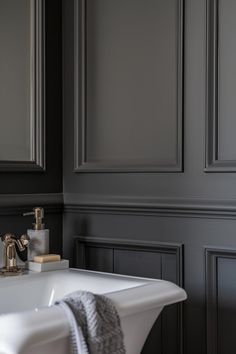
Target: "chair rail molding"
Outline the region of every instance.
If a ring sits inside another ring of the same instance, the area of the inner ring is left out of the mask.
[[[187,198],[159,198],[126,196],[86,194],[74,193],[64,193],[64,208],[65,212],[93,213],[116,214],[149,215],[183,217],[210,218],[225,219],[235,219],[236,215],[236,200],[227,200]]]
[[[0,194],[0,215],[21,215],[22,211],[29,210],[29,208],[37,206],[43,206],[46,210],[46,211],[51,213],[61,211],[63,210],[63,193],[44,193],[39,194]]]

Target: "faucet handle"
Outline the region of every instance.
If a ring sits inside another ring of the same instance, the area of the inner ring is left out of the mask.
[[[7,233],[3,235],[2,234],[1,239],[2,241],[5,246],[8,246],[11,242],[12,244],[14,243],[18,246],[19,250],[19,251],[23,251],[29,245],[30,239],[28,235],[26,234],[21,235],[20,238],[16,238],[15,235],[14,235],[10,233]]]
[[[20,252],[24,251],[25,249],[29,244],[30,239],[28,235],[26,234],[22,234],[24,235],[21,235],[19,239],[16,240],[16,242]]]
[[[30,241],[30,237],[26,234],[22,234],[20,237],[20,240],[24,246],[27,246],[28,245]]]
[[[8,244],[11,240],[12,242],[12,239],[15,239],[15,236],[14,235],[10,233],[7,233],[3,235],[2,234],[1,239],[4,244]]]
[[[29,235],[23,234],[16,240],[16,250],[17,254],[21,261],[26,262],[27,260],[27,252],[25,252],[29,245],[30,241]]]

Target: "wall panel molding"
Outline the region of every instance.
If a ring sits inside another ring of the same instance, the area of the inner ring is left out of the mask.
[[[219,339],[218,326],[219,328],[219,281],[218,277],[219,269],[219,259],[231,259],[235,260],[235,267],[236,265],[236,249],[206,248],[205,250],[206,277],[206,314],[207,344],[207,354],[215,354],[219,353],[218,343]]]
[[[219,142],[219,84],[219,53],[220,49],[219,44],[219,0],[207,0],[207,76],[206,99],[206,151],[205,172],[236,172],[236,160],[224,160],[220,159],[219,154],[220,149]]]
[[[88,246],[92,247],[96,247],[111,248],[129,250],[152,251],[161,253],[166,254],[172,254],[176,255],[176,277],[178,286],[183,286],[183,245],[180,243],[171,243],[152,241],[143,241],[130,239],[97,237],[79,236],[75,236],[76,252],[77,255],[76,264],[79,267],[84,266],[84,247]]]
[[[155,268],[155,273],[158,277],[169,281],[173,281],[180,286],[183,286],[183,244],[179,243],[167,243],[155,241],[146,241],[123,239],[114,239],[98,237],[75,236],[75,261],[76,267],[90,269],[89,259],[92,259],[93,269],[97,270],[96,259],[96,252],[103,251],[102,262],[105,267],[103,271],[116,272],[123,274],[128,274],[140,276],[140,270],[135,261],[136,267],[130,258],[134,257],[133,261],[142,256],[143,263],[149,264],[149,272],[153,273],[151,269]],[[183,353],[183,307],[181,303],[176,306],[177,312],[171,314],[171,317],[165,317],[165,311],[168,311],[167,308],[163,311],[162,318],[163,331],[161,331],[161,338],[162,346],[161,353],[171,353],[173,349],[168,348],[168,336],[164,336],[166,331],[170,330],[170,323],[175,322],[176,324],[175,331],[177,331],[175,352],[180,354]],[[128,260],[128,266],[123,267],[124,261],[123,255]],[[145,273],[141,272],[141,276],[145,276],[150,277],[150,273],[146,273],[146,269]],[[169,255],[174,263],[169,264]],[[152,255],[152,262],[147,261]],[[107,257],[107,264],[103,259]],[[131,263],[133,268],[130,273]],[[147,348],[143,352],[148,353]],[[88,254],[92,251],[91,255]],[[99,258],[101,259],[101,253]]]
[[[63,197],[62,193],[46,193],[42,194],[0,194],[0,216],[7,215],[22,215],[22,213],[30,208],[38,206],[43,206],[48,214],[49,211],[50,213],[62,211],[63,209]]]
[[[30,81],[30,136],[30,161],[0,161],[0,171],[15,171],[17,172],[22,171],[26,172],[39,171],[45,171],[46,167],[45,157],[46,153],[45,140],[45,0],[30,0],[30,36],[31,40],[30,47],[30,59],[31,63]]]
[[[177,24],[177,83],[177,110],[176,114],[177,118],[176,127],[176,146],[175,161],[171,162],[162,162],[153,164],[140,162],[130,163],[117,163],[111,160],[109,163],[96,161],[88,161],[87,154],[87,69],[87,43],[86,38],[87,32],[86,28],[87,24],[87,12],[86,0],[74,0],[74,36],[75,40],[74,45],[74,76],[75,80],[74,89],[75,94],[74,99],[75,103],[74,112],[75,110],[74,124],[75,128],[74,159],[74,171],[77,172],[140,172],[182,172],[183,168],[183,146],[183,58],[183,36],[184,31],[183,27],[184,19],[184,0],[177,0],[177,17],[178,15]]]
[[[65,212],[84,213],[122,214],[159,216],[176,217],[187,217],[227,219],[236,219],[236,200],[225,200],[197,199],[189,198],[183,199],[136,197],[107,196],[97,195],[90,195],[75,193],[64,193],[64,208]]]
[[[63,208],[65,212],[72,213],[87,213],[137,215],[176,217],[194,217],[201,218],[236,219],[236,201],[231,200],[213,200],[179,199],[137,198],[132,198],[113,196],[106,197],[96,196],[85,196],[75,193],[71,194],[55,193],[38,193],[36,194],[0,194],[0,214],[10,212],[15,209],[39,205],[56,206]]]

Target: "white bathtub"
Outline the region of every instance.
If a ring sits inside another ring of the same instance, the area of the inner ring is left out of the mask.
[[[154,322],[165,305],[181,301],[186,299],[185,291],[172,283],[160,280],[155,280],[73,269],[40,273],[31,273],[21,276],[9,278],[0,278],[0,354],[69,354],[69,328],[66,316],[61,308],[52,305],[54,301],[75,290],[87,290],[99,294],[106,294],[115,304],[121,319],[127,354],[139,354]]]

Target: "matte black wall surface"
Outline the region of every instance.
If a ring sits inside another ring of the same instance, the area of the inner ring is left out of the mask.
[[[100,248],[92,246],[86,254],[89,267],[111,270],[113,253],[101,243],[101,237],[109,240],[126,239],[131,245],[134,240],[182,244],[184,249],[183,260],[183,283],[189,298],[184,304],[182,334],[177,334],[182,344],[161,352],[171,354],[228,354],[236,351],[234,336],[229,328],[230,321],[235,328],[235,288],[234,284],[236,239],[235,235],[236,225],[235,128],[235,103],[233,98],[235,82],[235,47],[234,42],[236,31],[233,15],[236,10],[236,5],[233,1],[199,0],[190,0],[183,2],[175,0],[116,1],[113,8],[107,0],[96,1],[64,0],[63,4],[64,66],[64,197],[65,204],[64,225],[64,254],[72,259],[74,252],[74,235],[97,238]],[[170,97],[171,91],[165,91],[165,84],[177,73],[170,72],[168,47],[170,42],[165,40],[170,34],[170,28],[175,28],[176,34],[174,43],[175,49],[181,47],[180,30],[184,29],[182,38],[183,50],[179,50],[178,60],[172,56],[176,66],[183,64],[182,73],[183,87],[177,87],[178,101],[184,104],[179,112]],[[163,167],[160,163],[161,153],[158,147],[166,152],[172,151],[174,142],[170,139],[173,129],[179,139],[176,148],[177,168],[168,169],[173,160]],[[117,260],[121,272],[131,269],[138,274],[140,265],[135,266],[135,253],[130,257],[122,250],[117,253],[124,263]],[[170,124],[172,118],[166,111],[156,109],[157,105],[163,103],[163,95],[180,123],[181,134],[175,126]],[[155,61],[149,60],[150,48],[142,44],[146,34],[151,36],[151,51],[155,50],[153,43],[157,40],[160,52]],[[155,111],[153,130],[168,131],[155,142],[146,135],[150,128],[151,113]],[[116,150],[116,141],[122,142],[123,131],[126,138],[132,121],[135,137],[139,136],[139,142],[126,139],[121,149]],[[152,86],[161,71],[159,90],[163,84],[163,91],[159,96]],[[155,271],[154,261],[150,254],[149,264],[143,271],[153,275]],[[152,73],[149,77],[149,87],[144,91],[142,78],[145,72]],[[128,39],[121,36],[122,28],[132,36],[129,47],[125,49]],[[139,66],[140,75],[132,76],[132,62]],[[142,31],[142,37],[136,36],[136,14]],[[144,55],[136,61],[133,55],[138,49]],[[156,101],[155,107],[146,106],[154,96]],[[133,152],[137,160],[127,164],[126,158],[134,157]],[[138,99],[133,107],[129,104],[135,95]],[[117,81],[111,71],[117,65]],[[154,17],[158,22],[158,28],[151,25]],[[130,65],[131,71],[125,76],[124,69]],[[151,161],[144,157],[149,148]],[[126,92],[127,105],[119,103],[124,101],[124,92]],[[117,129],[108,125],[115,120]],[[143,7],[137,16],[137,6]],[[98,29],[95,42],[92,35]],[[117,167],[117,150],[120,161]],[[122,53],[115,52],[123,46]],[[166,269],[172,269],[171,261]],[[161,349],[156,342],[156,350]],[[140,148],[143,154],[137,154]],[[168,334],[172,333],[169,327]]]

